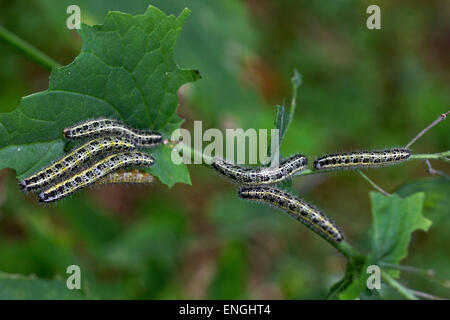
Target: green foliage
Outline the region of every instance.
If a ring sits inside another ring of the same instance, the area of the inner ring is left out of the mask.
[[[389,197],[383,195],[375,192],[370,192],[372,206],[373,222],[370,233],[372,241],[372,254],[377,261],[393,264],[397,264],[407,256],[407,249],[411,239],[411,235],[414,231],[419,230],[427,231],[431,225],[431,221],[425,218],[422,212],[425,195],[422,193],[416,193],[406,198],[402,198],[394,194]],[[392,276],[399,277],[399,272],[392,271]]]
[[[0,271],[0,300],[8,299],[41,300],[45,300],[49,299],[54,300],[83,299],[83,296],[76,290],[72,291],[68,290],[64,281],[58,280],[50,280],[38,279],[34,277],[24,277],[20,275],[7,274]]]
[[[371,229],[369,233],[371,246],[370,251],[366,257],[364,264],[359,267],[348,266],[348,271],[342,283],[348,282],[346,285],[341,287],[338,296],[342,299],[356,299],[366,288],[366,282],[369,275],[366,271],[368,266],[373,265],[382,266],[383,263],[388,263],[392,265],[398,265],[407,255],[407,251],[413,231],[422,230],[427,231],[431,225],[431,221],[425,218],[422,213],[424,198],[424,194],[419,192],[405,198],[396,195],[386,196],[376,192],[371,192],[370,194],[372,209],[372,215],[373,221]],[[394,277],[399,277],[399,270],[390,270],[389,274]]]
[[[189,13],[186,9],[178,17],[167,16],[158,9],[150,6],[144,15],[133,16],[119,12],[109,12],[104,24],[92,27],[83,24],[80,34],[83,41],[83,47],[77,58],[67,66],[53,69],[50,78],[49,89],[23,98],[18,108],[10,113],[0,114],[0,168],[9,167],[15,169],[19,179],[39,169],[50,160],[62,155],[64,142],[62,136],[62,131],[65,127],[86,119],[104,116],[117,118],[136,128],[149,128],[160,131],[166,137],[183,123],[176,113],[178,103],[177,92],[178,88],[185,83],[200,79],[197,71],[180,69],[173,60],[173,48],[181,28]],[[175,166],[170,159],[170,150],[159,150],[154,153],[156,163],[151,172],[170,187],[177,182],[190,183],[189,175],[184,165]],[[164,145],[158,149],[168,149]]]

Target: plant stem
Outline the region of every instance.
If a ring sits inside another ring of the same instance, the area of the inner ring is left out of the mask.
[[[15,48],[20,52],[33,60],[38,63],[46,69],[51,70],[52,68],[60,66],[60,64],[30,44],[13,33],[9,31],[0,25],[0,39],[9,44]]]
[[[449,157],[450,157],[450,150],[447,151],[438,153],[430,154],[415,154],[411,155],[409,159],[414,160],[434,160],[432,159],[438,160],[442,160],[447,162],[450,161],[446,158]]]
[[[360,170],[357,170],[357,173],[360,175],[376,189],[380,192],[386,196],[391,196],[391,194],[387,192],[380,187],[367,176]]]
[[[381,275],[382,279],[389,285],[399,293],[400,295],[409,300],[418,300],[418,299],[411,291],[389,275],[389,274],[382,270]]]
[[[415,290],[410,289],[410,290],[415,296],[431,300],[447,300],[447,299],[433,295],[429,294],[428,293]]]
[[[183,154],[184,158],[186,154],[190,155],[184,159],[189,159],[190,163],[193,157],[195,160],[195,156],[200,157],[202,161],[202,164],[209,163],[211,163],[213,158],[207,155],[206,155],[200,151],[193,148],[181,142],[174,146],[178,151],[179,152],[183,151]]]
[[[322,173],[321,172],[315,171],[311,169],[306,169],[302,171],[296,175],[295,175],[296,177],[299,176],[309,175],[318,173]]]
[[[298,89],[301,85],[302,80],[301,79],[301,75],[295,68],[294,70],[294,75],[291,79],[292,89],[292,97],[291,104],[289,112],[290,117],[288,122],[286,126],[286,132],[288,131],[287,130],[290,126],[294,117],[295,111],[296,111],[297,103]]]
[[[345,241],[341,241],[341,242],[333,244],[335,248],[343,254],[347,259],[353,263],[354,262],[358,260],[362,260],[364,257],[352,246],[347,242]]]

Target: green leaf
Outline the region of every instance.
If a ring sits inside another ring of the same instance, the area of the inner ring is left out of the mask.
[[[173,130],[179,128],[182,122],[176,113],[178,102],[177,91],[181,85],[201,78],[197,71],[180,69],[173,60],[173,49],[182,26],[190,12],[186,8],[178,17],[166,15],[151,5],[144,14],[133,16],[119,12],[109,12],[103,25],[93,26],[83,25],[79,32],[83,42],[82,50],[77,58],[69,65],[53,69],[50,76],[49,89],[23,98],[19,106],[13,112],[0,114],[0,169],[6,167],[15,169],[19,179],[39,169],[53,159],[62,155],[64,145],[62,131],[65,127],[86,119],[103,116],[116,118],[138,129],[149,128],[162,132],[165,137],[169,136]],[[167,156],[169,148],[161,145],[154,153],[156,164],[151,171],[164,183],[170,186],[177,182],[189,182],[189,174],[184,165],[176,167]]]
[[[0,300],[12,299],[29,300],[63,299],[84,299],[84,297],[79,290],[69,290],[66,286],[65,282],[60,280],[52,280],[40,279],[33,277],[28,277],[0,272]]]
[[[389,197],[376,192],[370,192],[372,206],[373,222],[370,234],[371,238],[372,253],[377,261],[392,264],[397,264],[403,259],[407,257],[407,250],[411,239],[411,235],[414,231],[419,230],[427,231],[432,222],[423,216],[422,211],[425,195],[421,192],[416,193],[406,198],[402,198],[395,194]],[[400,273],[396,270],[392,270],[391,276],[398,277]]]
[[[286,111],[285,103],[276,106],[276,115],[274,125],[274,129],[279,129],[279,147],[281,150],[281,146],[290,125],[294,116],[297,104],[297,95],[298,89],[302,82],[301,74],[294,68],[294,75],[291,79],[292,89],[292,98],[290,107],[289,111]],[[271,154],[273,152],[271,149]],[[281,151],[280,156],[281,158]]]
[[[150,172],[155,176],[159,177],[160,180],[171,188],[174,184],[178,182],[187,184],[191,185],[190,175],[186,165],[182,164],[177,165],[172,162],[171,158],[171,154],[173,149],[162,147],[153,149],[152,155],[155,159],[156,164],[151,168]]]
[[[424,198],[424,193],[420,192],[414,194],[406,198],[402,198],[396,194],[389,196],[385,196],[377,192],[370,192],[372,208],[373,223],[369,233],[371,240],[371,252],[366,256],[364,264],[359,266],[349,266],[345,277],[332,288],[330,295],[337,296],[341,299],[353,299],[358,298],[363,291],[367,289],[366,284],[369,275],[366,271],[369,265],[380,265],[381,262],[393,264],[397,264],[403,259],[407,257],[408,249],[412,233],[417,230],[422,230],[427,231],[431,225],[431,221],[425,218],[422,213]],[[399,277],[399,270],[389,270],[388,273],[393,277]]]
[[[276,108],[276,115],[275,119],[274,128],[279,130],[279,146],[281,147],[282,142],[286,133],[288,128],[287,127],[289,123],[290,116],[288,112],[286,112],[285,107],[284,105],[277,105]]]

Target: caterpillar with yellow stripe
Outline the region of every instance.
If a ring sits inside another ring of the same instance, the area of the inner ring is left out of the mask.
[[[102,153],[114,151],[128,151],[137,148],[131,140],[120,137],[105,137],[91,140],[62,157],[43,169],[19,182],[19,186],[22,191],[27,192],[39,189],[49,185],[62,177],[67,173],[75,170],[81,166],[84,163],[91,160],[96,156]]]
[[[100,119],[88,120],[70,127],[64,128],[63,133],[64,137],[68,139],[79,139],[100,136],[123,136],[133,141],[136,146],[149,148],[163,143],[161,134],[152,130],[138,130],[130,127],[115,119],[99,118]]]
[[[150,184],[154,182],[155,178],[147,172],[139,170],[126,171],[122,170],[117,171],[109,174],[97,182],[96,185],[115,184]]]
[[[300,154],[291,157],[284,161],[277,167],[247,168],[231,164],[219,158],[214,158],[211,165],[217,172],[233,181],[241,184],[256,185],[264,185],[275,184],[291,177],[305,169],[307,164],[307,158]]]
[[[405,161],[411,156],[411,151],[407,149],[387,149],[389,150],[374,151],[352,152],[337,154],[332,154],[321,157],[315,160],[313,164],[314,169],[322,171],[340,169],[355,169],[369,167],[374,167],[393,164]]]
[[[141,152],[124,152],[111,155],[97,162],[88,168],[74,175],[42,192],[38,196],[38,201],[46,203],[56,201],[65,197],[85,187],[95,183],[109,174],[121,168],[136,166],[137,167],[151,167],[154,163],[154,159],[149,154]]]
[[[298,220],[312,230],[330,241],[337,242],[343,241],[344,237],[343,233],[335,223],[323,213],[309,204],[298,198],[284,191],[275,188],[267,187],[255,187],[245,186],[240,188],[238,194],[240,198],[261,202],[264,202],[281,209],[286,212],[292,217]]]

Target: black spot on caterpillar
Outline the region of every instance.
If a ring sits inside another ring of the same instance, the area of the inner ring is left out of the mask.
[[[307,164],[307,158],[302,155],[294,155],[281,163],[278,167],[273,168],[269,167],[255,168],[246,168],[228,163],[221,159],[215,158],[212,163],[211,166],[221,174],[238,183],[253,185],[270,184],[274,184],[293,176],[297,173],[305,169]]]
[[[411,154],[410,150],[406,149],[391,149],[387,150],[355,152],[351,152],[339,154],[333,154],[324,156],[319,158],[314,161],[313,166],[315,170],[351,169],[370,167],[374,167],[393,164],[407,160]]]
[[[136,148],[134,144],[131,140],[119,137],[105,137],[91,140],[62,157],[38,172],[20,181],[19,186],[21,190],[26,192],[39,189],[48,185],[49,185],[62,177],[67,173],[76,170],[82,164],[93,159],[96,156],[102,153],[113,151],[123,151],[132,150]]]
[[[330,241],[340,242],[345,238],[342,232],[333,221],[317,209],[300,199],[295,197],[292,195],[279,189],[267,187],[245,187],[241,187],[238,194],[240,198],[267,203],[273,206],[281,209],[287,212],[291,216],[299,221],[315,232],[320,234]]]
[[[96,183],[97,185],[114,184],[150,184],[155,181],[154,177],[148,173],[144,171],[138,170],[127,171],[121,170],[117,171],[109,174],[105,177],[100,180]]]
[[[113,119],[99,118],[101,119],[88,120],[64,129],[63,134],[68,139],[74,139],[87,138],[97,136],[122,136],[131,139],[137,147],[152,147],[162,143],[162,135],[156,131],[148,130],[137,130],[126,125],[117,120]]]
[[[59,183],[40,193],[38,196],[39,201],[47,203],[59,200],[79,190],[96,182],[110,173],[122,168],[133,166],[149,167],[153,165],[154,159],[149,154],[141,152],[125,152],[111,155],[97,162],[90,167],[74,175]]]

